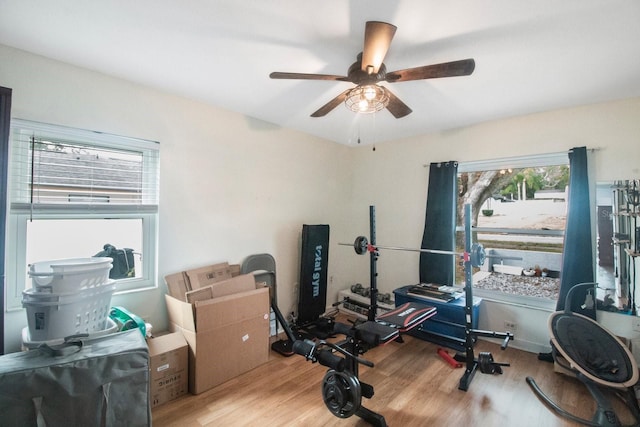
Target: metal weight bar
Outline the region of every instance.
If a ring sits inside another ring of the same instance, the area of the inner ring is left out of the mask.
[[[341,243],[338,245],[349,246],[353,246],[356,253],[360,255],[380,249],[388,250],[407,251],[430,253],[448,255],[459,256],[463,257],[467,254],[450,251],[429,249],[421,249],[401,247],[370,245],[366,237],[364,236],[358,236],[355,240],[353,244]],[[486,256],[484,252],[484,248],[479,244],[474,244],[471,253],[469,254],[472,264],[476,267],[483,265]]]
[[[463,253],[451,251],[430,249],[423,249],[402,247],[388,246],[370,245],[366,237],[364,236],[357,236],[353,244],[343,243],[338,243],[339,245],[346,246],[352,246],[358,255],[362,255],[368,252],[373,252],[379,249],[389,250],[406,251],[429,253],[448,255],[464,257],[469,256],[469,259],[473,267],[479,267],[483,265],[486,258],[492,258],[493,256],[486,254],[482,245],[478,243],[473,244],[469,253]],[[495,258],[520,260],[523,258],[517,257],[496,256]]]
[[[355,240],[353,244],[343,243],[338,243],[339,245],[346,246],[350,246],[354,247],[355,252],[360,255],[379,249],[391,250],[406,251],[425,252],[432,253],[450,255],[458,255],[462,256],[464,253],[458,253],[451,251],[438,250],[428,249],[421,249],[402,247],[383,246],[377,245],[369,245],[368,240],[365,236],[358,236]]]

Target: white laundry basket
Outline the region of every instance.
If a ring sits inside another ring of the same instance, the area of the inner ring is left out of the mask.
[[[45,341],[62,338],[72,335],[93,333],[104,330],[106,326],[106,320],[110,311],[111,299],[116,286],[114,279],[101,285],[74,292],[57,294],[30,289],[23,291],[22,305],[26,309],[30,340],[35,341]]]
[[[89,258],[77,258],[56,260],[39,262],[34,263],[29,266],[29,275],[32,279],[33,288],[39,292],[60,293],[72,292],[104,284],[109,280],[109,272],[112,267],[113,258],[105,257],[93,257]]]
[[[22,329],[22,350],[34,349],[44,344],[51,346],[64,344],[64,338],[60,338],[44,341],[35,341],[31,339],[29,328],[27,327]],[[107,316],[104,329],[96,332],[88,333],[88,338],[95,338],[118,332],[118,324]]]

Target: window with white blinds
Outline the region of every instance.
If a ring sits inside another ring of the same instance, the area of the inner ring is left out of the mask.
[[[14,120],[12,128],[11,210],[79,209],[98,211],[108,210],[125,211],[157,211],[158,199],[158,143],[154,142],[21,120]]]
[[[7,249],[5,257],[7,280],[7,309],[21,309],[22,290],[32,287],[27,273],[29,265],[35,262],[69,258],[82,258],[95,256],[108,244],[120,249],[130,249],[134,255],[135,265],[132,274],[116,279],[116,292],[136,291],[156,287],[157,231],[159,183],[159,143],[151,141],[18,119],[13,119],[11,124],[9,178],[9,207]]]

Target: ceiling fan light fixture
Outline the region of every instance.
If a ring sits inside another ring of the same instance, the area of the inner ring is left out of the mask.
[[[384,109],[388,104],[390,99],[387,91],[384,87],[373,84],[366,85],[358,85],[347,94],[345,101],[345,105],[352,111],[358,113],[373,113]]]

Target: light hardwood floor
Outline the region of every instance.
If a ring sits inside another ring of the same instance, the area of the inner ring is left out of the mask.
[[[475,348],[476,355],[481,351],[491,352],[495,361],[510,363],[510,367],[503,368],[503,374],[482,374],[478,370],[467,392],[457,389],[465,369],[453,369],[437,353],[438,345],[404,335],[404,343],[393,343],[370,350],[362,356],[376,364],[374,368],[361,368],[360,379],[374,386],[375,394],[372,398],[362,400],[364,406],[383,415],[389,426],[543,426],[554,427],[579,425],[559,417],[544,406],[535,396],[525,381],[526,376],[532,376],[543,390],[565,409],[580,417],[590,419],[595,411],[595,403],[583,385],[575,379],[554,372],[553,364],[539,361],[536,354],[520,351],[512,348],[502,351],[497,344],[479,340]],[[269,362],[251,371],[202,394],[185,396],[153,409],[153,423],[154,427],[173,426],[327,426],[344,427],[369,425],[356,416],[342,419],[331,414],[322,400],[321,383],[327,368],[314,364],[297,355],[287,357],[271,352]],[[624,407],[612,397],[619,416],[625,424],[633,420]]]

